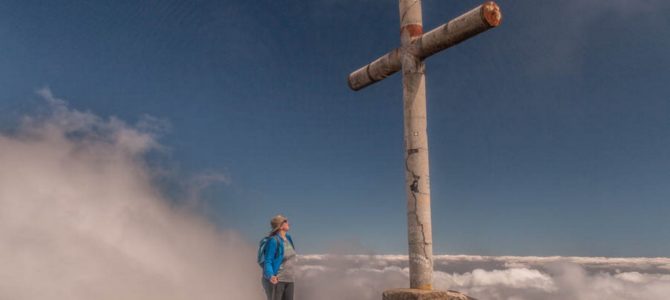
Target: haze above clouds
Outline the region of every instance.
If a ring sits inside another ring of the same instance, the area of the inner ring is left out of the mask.
[[[192,208],[193,199],[169,201],[154,182],[156,170],[145,162],[147,153],[162,148],[147,124],[133,126],[113,117],[105,119],[94,114],[69,108],[64,100],[56,99],[47,88],[39,92],[47,104],[48,114],[25,117],[16,130],[0,135],[0,237],[0,299],[150,299],[261,299],[260,272],[254,262],[256,247],[232,231],[218,229]],[[670,258],[498,257],[468,256],[437,256],[435,262],[435,284],[437,288],[458,290],[483,299],[666,299],[670,292]],[[379,299],[382,291],[389,288],[406,287],[408,280],[407,257],[399,255],[303,255],[296,293],[298,299]],[[197,190],[210,182],[228,182],[227,176],[207,173],[194,179],[183,179],[196,187],[189,197],[197,197]]]

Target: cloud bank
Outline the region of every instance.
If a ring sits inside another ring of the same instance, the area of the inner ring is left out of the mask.
[[[442,255],[435,257],[434,285],[437,289],[448,290],[457,290],[479,299],[521,300],[540,299],[574,299],[585,300],[608,299],[666,299],[670,292],[670,258],[609,258],[587,257],[520,257],[506,256],[494,257],[461,255],[457,256]],[[406,256],[383,255],[379,256],[355,255],[346,256],[328,255],[306,255],[301,257],[303,272],[300,284],[307,299],[316,299],[316,294],[311,285],[316,285],[328,278],[332,287],[332,293],[318,299],[378,299],[382,291],[390,288],[407,287],[409,274]],[[344,293],[346,297],[338,298]]]
[[[45,89],[38,92],[48,103],[48,114],[38,117],[26,117],[15,131],[0,135],[0,258],[0,299],[114,299],[260,299],[258,268],[255,264],[255,249],[234,232],[218,230],[195,213],[164,198],[152,182],[152,174],[144,159],[147,153],[160,147],[148,126],[131,126],[116,118],[103,119],[91,113],[73,110]],[[222,177],[208,175],[196,182],[225,181]]]

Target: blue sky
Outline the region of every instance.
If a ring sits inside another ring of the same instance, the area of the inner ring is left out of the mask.
[[[223,228],[237,229],[250,240],[256,240],[266,231],[270,217],[279,211],[288,216],[302,253],[349,251],[403,254],[406,250],[404,177],[402,162],[402,116],[400,76],[396,75],[356,93],[349,90],[345,78],[352,71],[399,45],[396,1],[308,1],[9,1],[0,2],[0,127],[8,131],[22,115],[38,112],[46,105],[34,92],[46,86],[74,108],[106,117],[115,116],[133,124],[147,114],[168,123],[160,139],[166,150],[156,155],[160,166],[175,171],[184,182],[201,174],[224,174],[229,181],[209,186],[201,192],[204,212]],[[503,11],[503,25],[427,60],[428,111],[434,246],[435,253],[497,255],[670,256],[670,183],[670,56],[670,2],[652,1],[498,1]],[[424,28],[433,28],[481,3],[474,1],[430,1],[423,1]]]

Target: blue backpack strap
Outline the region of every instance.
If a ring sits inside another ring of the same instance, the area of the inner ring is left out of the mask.
[[[278,236],[276,234],[274,235],[273,235],[275,242],[276,240],[277,246],[277,250],[281,244],[281,243]],[[276,260],[279,256],[279,251],[278,249],[275,253],[275,258]]]
[[[257,262],[260,264],[262,264],[264,260],[264,256],[267,248],[267,244],[269,240],[269,237],[265,237],[259,242],[259,246]]]
[[[290,235],[287,234],[286,236],[289,241],[294,249],[295,249],[294,243]]]
[[[273,235],[274,236],[267,236],[261,240],[259,244],[258,261],[260,263],[265,260],[264,259],[265,253],[267,250],[268,245],[271,241],[272,240],[276,241],[276,245],[278,249],[280,245],[280,242],[277,236]],[[275,260],[279,255],[279,251],[275,251]]]

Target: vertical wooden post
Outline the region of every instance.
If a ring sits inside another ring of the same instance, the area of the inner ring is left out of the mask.
[[[423,32],[422,25],[421,0],[400,0],[401,38],[401,59],[403,79],[404,129],[406,187],[410,280],[410,288],[432,290],[432,282],[433,264],[429,172],[426,107],[425,82],[425,66],[421,58],[417,54],[413,40],[421,37]]]
[[[348,77],[348,84],[351,89],[356,91],[382,80],[402,69],[403,83],[404,128],[405,164],[410,280],[410,289],[395,289],[384,291],[383,300],[435,299],[473,299],[459,293],[451,291],[445,292],[432,290],[433,276],[433,260],[428,149],[426,107],[425,66],[423,60],[436,53],[453,46],[500,24],[502,17],[499,7],[491,0],[428,32],[423,34],[421,0],[399,0],[401,46],[391,51],[351,73]]]

